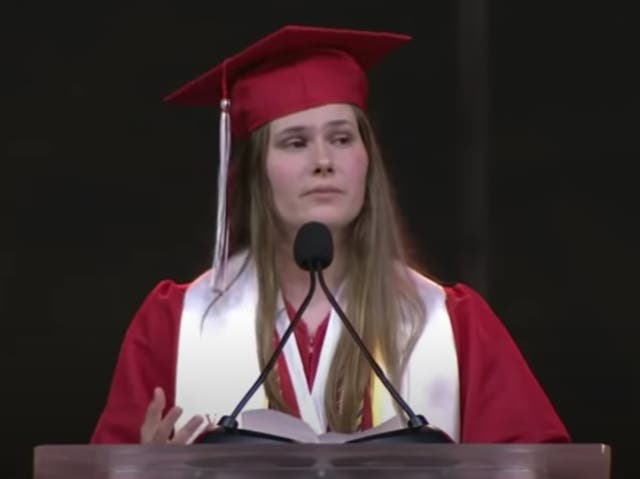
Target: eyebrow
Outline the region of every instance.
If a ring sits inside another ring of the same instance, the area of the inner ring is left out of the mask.
[[[308,130],[308,127],[302,126],[292,126],[285,129],[279,132],[274,135],[275,138],[279,138],[286,135],[293,134],[301,134]],[[355,126],[353,121],[345,119],[338,120],[334,120],[330,121],[325,125],[323,125],[323,129],[326,128],[332,128],[344,126]]]

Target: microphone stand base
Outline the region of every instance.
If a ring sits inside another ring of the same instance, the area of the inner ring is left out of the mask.
[[[409,427],[385,432],[347,441],[343,444],[451,444],[455,442],[443,431],[429,425],[418,427]],[[204,432],[197,437],[193,444],[270,444],[296,443],[300,442],[290,438],[262,432],[232,427],[221,426],[213,430]]]
[[[386,444],[423,444],[427,443],[438,444],[452,444],[455,442],[443,431],[428,425],[415,428],[408,428],[390,431],[352,440],[345,443],[348,444],[363,443],[370,444],[372,443],[377,444],[381,443]]]
[[[196,444],[265,444],[290,443],[297,442],[289,438],[274,435],[245,429],[218,427],[220,428],[205,432],[198,436],[194,442]]]

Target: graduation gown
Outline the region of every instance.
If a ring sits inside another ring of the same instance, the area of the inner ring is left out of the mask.
[[[465,284],[446,286],[428,284],[430,288],[436,287],[441,295],[445,320],[452,334],[452,350],[455,357],[455,373],[447,373],[455,383],[455,388],[448,388],[446,401],[453,410],[453,419],[446,431],[460,443],[523,443],[566,442],[570,440],[568,432],[508,331],[482,297]],[[167,398],[166,411],[180,398],[183,402],[195,395],[194,390],[214,371],[225,370],[231,382],[236,368],[228,362],[221,364],[186,363],[182,357],[191,354],[191,345],[181,344],[189,334],[185,330],[188,293],[195,283],[179,284],[171,280],[164,280],[157,285],[145,299],[127,329],[120,351],[106,402],[90,440],[94,444],[138,443],[140,438],[139,433],[154,387],[163,387]],[[283,356],[278,365],[284,396],[298,415],[299,411],[292,385],[299,375],[306,387],[316,376],[317,358],[303,358],[304,369],[292,370]],[[189,392],[184,372],[177,374],[186,364],[191,370],[199,369],[191,383],[196,383]],[[302,330],[295,333],[299,346],[306,336]],[[191,414],[186,410],[181,422],[188,420]],[[428,420],[437,427],[441,427],[426,413]],[[422,364],[423,371],[427,371],[432,365]],[[371,417],[364,419],[363,424],[371,424]],[[234,400],[240,400],[241,394],[235,393]],[[218,362],[225,361],[224,354],[219,356]],[[325,323],[320,331],[324,336],[326,328]],[[225,388],[218,378],[219,389]],[[419,414],[424,411],[413,406]]]

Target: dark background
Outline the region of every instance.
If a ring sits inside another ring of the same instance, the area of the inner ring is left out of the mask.
[[[141,300],[165,276],[184,282],[208,267],[213,229],[217,147],[216,111],[167,107],[161,97],[260,37],[287,23],[400,31],[414,35],[415,41],[371,73],[371,113],[381,135],[408,224],[431,272],[448,281],[466,281],[484,294],[511,331],[577,442],[602,442],[613,446],[614,478],[634,477],[633,433],[638,430],[637,361],[632,347],[638,337],[636,298],[639,261],[635,164],[639,157],[638,27],[629,5],[611,3],[510,1],[348,2],[262,2],[259,7],[243,2],[163,2],[138,0],[120,4],[40,2],[6,4],[2,107],[5,118],[0,204],[4,226],[0,238],[0,310],[3,332],[2,358],[4,433],[10,452],[2,477],[30,478],[33,447],[38,444],[87,442],[102,407],[122,335]]]

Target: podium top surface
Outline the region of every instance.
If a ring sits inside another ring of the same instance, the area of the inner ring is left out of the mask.
[[[355,478],[404,477],[478,479],[608,479],[610,475],[610,447],[602,444],[561,444],[557,445],[431,444],[372,445],[360,444],[318,444],[248,445],[204,444],[187,446],[109,445],[42,445],[34,449],[34,479],[54,479],[82,477],[118,479],[142,479],[279,477]]]

